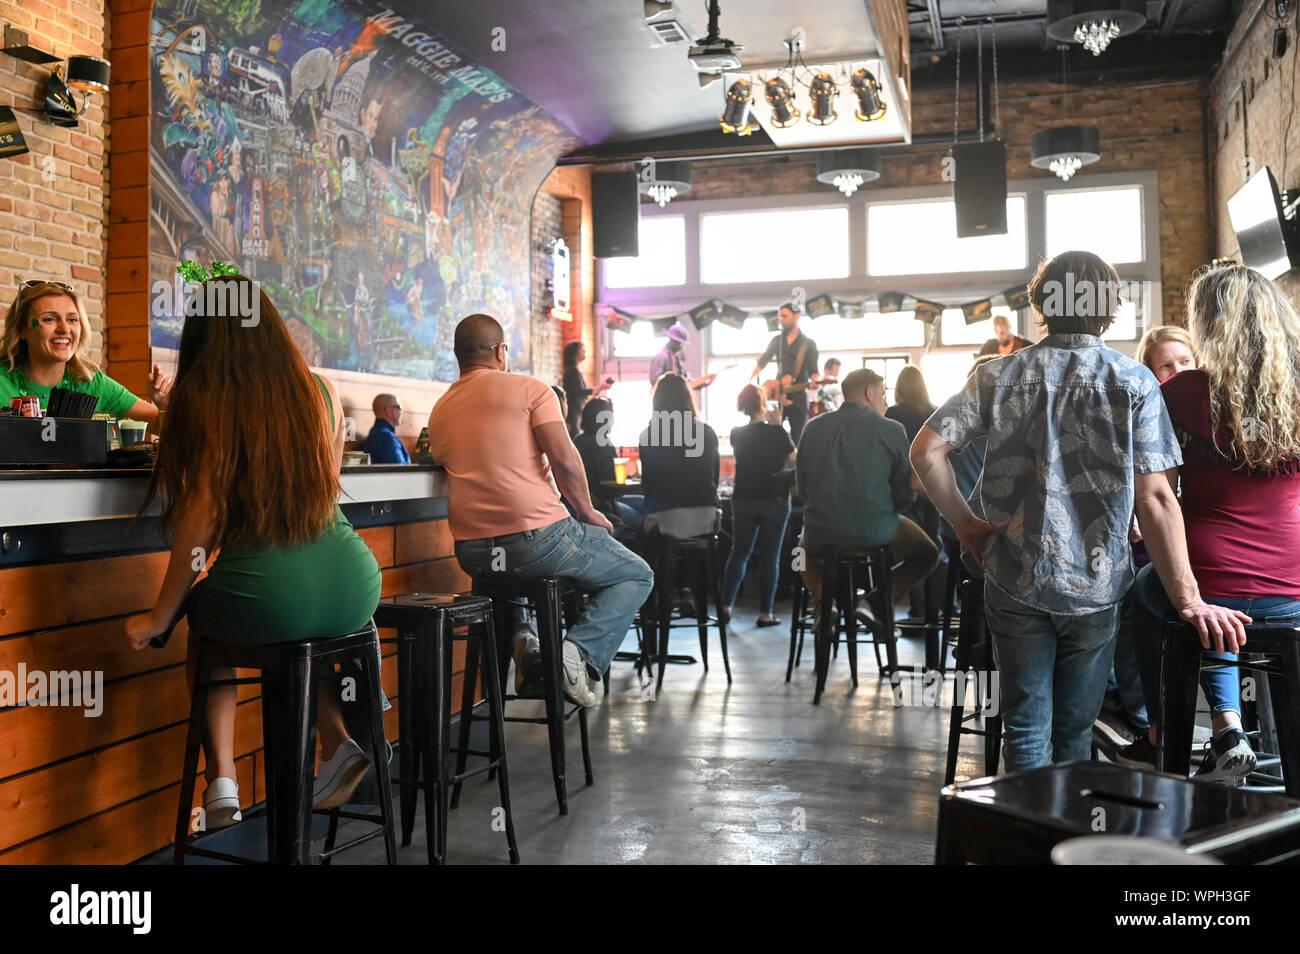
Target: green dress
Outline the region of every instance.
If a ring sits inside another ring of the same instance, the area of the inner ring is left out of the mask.
[[[139,399],[122,385],[100,371],[96,371],[90,381],[75,380],[67,374],[59,387],[94,395],[100,399],[95,412],[109,413],[116,418],[123,418]],[[9,371],[0,366],[0,408],[8,409],[14,396],[38,396],[43,411],[48,407],[51,386],[34,385],[19,368]]]
[[[375,557],[336,504],[333,521],[315,542],[287,547],[262,547],[248,544],[223,547],[207,577],[196,586],[188,617],[191,628],[201,636],[223,642],[260,645],[342,635],[360,630],[369,622],[379,602],[382,577]],[[332,420],[332,403],[321,385]]]

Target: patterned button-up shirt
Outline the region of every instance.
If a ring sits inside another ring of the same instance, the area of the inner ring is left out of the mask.
[[[1086,615],[1122,600],[1133,579],[1128,533],[1134,505],[1134,474],[1160,472],[1182,465],[1180,450],[1155,377],[1147,368],[1103,345],[1097,336],[1058,333],[1018,352],[983,365],[960,392],[939,408],[926,423],[957,449],[987,434],[983,474],[972,495],[971,508],[996,528],[983,553],[985,576],[1010,596],[1038,611],[1067,615]]]

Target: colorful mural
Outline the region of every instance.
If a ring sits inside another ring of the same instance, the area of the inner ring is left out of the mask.
[[[477,310],[493,314],[506,326],[513,365],[529,369],[529,217],[533,193],[558,156],[578,143],[573,134],[487,69],[470,62],[425,25],[393,10],[349,0],[161,0],[153,9],[153,63],[151,279],[170,281],[178,259],[227,260],[258,280],[281,311],[308,361],[318,366],[447,381],[457,376],[450,340],[456,320]],[[155,347],[176,347],[181,321],[154,317],[150,340]]]

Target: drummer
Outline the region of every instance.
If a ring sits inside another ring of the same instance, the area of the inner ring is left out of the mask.
[[[73,286],[61,281],[35,279],[22,282],[7,313],[0,341],[0,410],[9,407],[13,397],[38,396],[43,410],[48,407],[51,389],[59,387],[93,395],[100,400],[96,411],[149,423],[151,431],[156,429],[160,414],[165,408],[173,380],[155,364],[149,384],[150,400],[142,400],[100,370],[85,355],[90,332],[83,307]]]

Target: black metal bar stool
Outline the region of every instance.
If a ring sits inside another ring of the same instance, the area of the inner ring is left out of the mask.
[[[984,776],[992,776],[997,773],[1002,739],[1002,721],[998,708],[988,715],[989,702],[998,703],[990,694],[995,689],[990,676],[981,677],[981,673],[990,674],[994,668],[991,636],[987,629],[983,601],[983,580],[966,580],[959,587],[961,607],[954,675],[962,682],[954,688],[953,705],[951,710],[944,783],[951,786],[955,778],[961,737],[970,734],[984,739]],[[968,715],[964,712],[967,686],[974,687],[974,711]],[[983,729],[970,728],[965,724],[982,719]]]
[[[669,654],[669,641],[680,563],[687,562],[693,572],[692,581],[695,587],[696,626],[704,669],[708,671],[708,631],[710,623],[716,619],[727,680],[731,684],[726,624],[721,615],[720,563],[718,557],[718,534],[714,532],[686,538],[678,538],[660,534],[656,536],[654,600],[657,604],[657,621],[652,621],[648,653],[651,664],[658,662],[656,691],[662,688],[666,665],[669,661],[693,661],[686,657],[675,657]],[[711,617],[707,611],[710,594],[718,611],[718,617]]]
[[[805,634],[812,626],[815,616],[811,602],[811,594],[801,577],[795,582],[791,615],[790,646],[785,681],[790,682],[793,669],[800,665]]]
[[[497,668],[503,703],[521,698],[507,690],[505,684],[506,662],[511,652],[510,635],[503,630],[509,617],[502,604],[526,600],[531,605],[537,620],[544,689],[545,716],[535,717],[503,715],[503,722],[541,724],[547,726],[552,769],[559,814],[568,814],[564,726],[568,718],[577,714],[586,785],[594,784],[589,745],[587,710],[579,705],[568,708],[563,694],[562,647],[565,631],[563,615],[565,598],[575,596],[578,591],[570,580],[555,577],[523,578],[503,575],[498,578],[480,577],[473,580],[473,594],[492,599],[497,636],[498,662]],[[459,748],[467,748],[470,724],[477,716],[461,720]],[[454,809],[459,803],[460,782],[454,786],[451,805]],[[466,681],[476,678],[476,668],[472,671],[467,657]],[[457,754],[457,774],[464,770],[464,754]]]
[[[1166,775],[1110,762],[1082,760],[1055,764],[990,779],[982,779],[944,787],[940,794],[936,847],[936,864],[1049,864],[1053,847],[1063,840],[1098,834],[1143,836],[1181,847],[1191,855],[1207,855],[1228,864],[1275,863],[1293,859],[1300,850],[1300,802],[1283,795],[1255,793]]]
[[[944,615],[941,611],[940,603],[942,596],[941,589],[947,589],[939,579],[940,567],[936,566],[921,584],[924,596],[924,618],[920,622],[909,619],[899,620],[896,625],[899,631],[906,636],[921,635],[925,642],[925,670],[945,671],[944,655],[946,651]],[[941,518],[936,508],[926,500],[919,500],[921,519],[917,521],[930,539],[936,542],[939,538],[939,526]]]
[[[971,574],[961,559],[962,546],[958,540],[944,537],[944,547],[948,560],[945,576],[941,625],[941,641],[938,667],[941,674],[946,673],[949,653],[954,649],[960,638],[960,612],[954,616],[953,605],[958,596],[958,588],[963,581],[971,578]],[[958,624],[958,628],[954,628],[954,619]]]
[[[491,599],[466,595],[412,594],[381,599],[374,618],[379,627],[397,629],[396,642],[399,678],[399,748],[403,777],[396,780],[400,791],[402,844],[409,846],[414,823],[417,784],[423,789],[429,864],[445,864],[449,802],[453,785],[459,786],[467,777],[496,769],[511,864],[518,864],[519,858],[510,799],[496,637]],[[481,656],[485,676],[483,687],[489,726],[489,748],[485,751],[468,749],[464,731],[458,748],[450,746],[453,651],[454,641],[468,642],[459,721],[464,729],[474,716],[478,661]],[[484,765],[465,773],[463,763],[469,754],[487,759]],[[456,774],[447,772],[447,757],[455,751],[459,764]]]
[[[841,633],[847,650],[853,686],[858,686],[857,653],[858,638],[855,612],[859,589],[865,590],[871,608],[882,628],[888,630],[885,638],[886,662],[882,664],[880,653],[881,634],[873,631],[871,639],[880,675],[886,677],[901,669],[910,670],[914,667],[900,667],[897,660],[897,646],[893,628],[892,566],[893,556],[888,546],[865,548],[845,548],[826,546],[820,557],[823,568],[821,602],[818,614],[815,649],[816,682],[813,704],[819,704],[827,680],[832,646],[840,641]],[[840,614],[834,613],[836,604]]]
[[[380,684],[378,635],[373,622],[359,632],[334,637],[265,645],[243,645],[200,639],[177,817],[173,862],[182,865],[187,854],[240,863],[258,863],[251,859],[202,848],[188,841],[194,786],[209,689],[214,686],[260,683],[265,768],[268,862],[272,864],[310,864],[312,814],[330,814],[332,827],[340,817],[373,823],[375,828],[339,847],[328,846],[320,857],[324,859],[382,835],[389,865],[397,862]],[[312,808],[317,714],[317,689],[320,678],[335,665],[358,661],[368,692],[372,768],[378,773],[379,815]],[[258,669],[261,677],[213,680],[213,667]]]
[[[1236,662],[1205,656],[1198,633],[1192,625],[1181,621],[1170,621],[1163,636],[1161,692],[1161,727],[1158,734],[1156,770],[1185,775],[1190,769],[1196,703],[1200,670],[1204,668],[1246,668],[1267,674],[1269,690],[1274,709],[1279,753],[1286,793],[1300,798],[1300,627],[1253,625],[1245,627],[1247,639],[1245,650]]]

